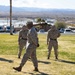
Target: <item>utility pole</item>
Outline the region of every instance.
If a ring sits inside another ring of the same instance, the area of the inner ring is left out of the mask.
[[[10,35],[13,35],[12,26],[12,0],[10,0]]]

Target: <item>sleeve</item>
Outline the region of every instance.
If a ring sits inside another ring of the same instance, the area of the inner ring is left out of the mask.
[[[49,33],[50,33],[48,30],[47,41],[47,45],[49,41],[49,35],[50,37]]]
[[[18,42],[20,42],[21,36],[21,32],[20,30],[18,38]]]
[[[37,32],[33,31],[31,31],[30,36],[32,42],[37,46],[38,43]]]
[[[60,35],[61,35],[59,31],[58,32],[58,37],[60,37]]]

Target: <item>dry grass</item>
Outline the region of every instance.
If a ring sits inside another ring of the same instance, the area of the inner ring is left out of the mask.
[[[20,59],[17,58],[17,49],[16,51],[17,43],[17,35],[12,36],[6,35],[0,35],[0,39],[1,38],[3,39],[1,40],[0,40],[1,44],[0,45],[1,46],[0,49],[0,75],[75,75],[75,35],[63,35],[58,39],[59,43],[59,60],[57,61],[56,62],[54,56],[54,52],[52,49],[51,58],[52,59],[47,60],[47,52],[46,37],[48,35],[44,35],[42,34],[40,35],[39,36],[39,40],[40,46],[37,50],[38,63],[39,67],[39,72],[34,72],[33,70],[34,68],[32,63],[31,60],[28,60],[24,67],[23,68],[21,72],[16,72],[18,71],[13,70],[13,67],[19,66],[20,63],[22,58]],[[4,46],[6,48],[3,48],[3,44]],[[9,39],[11,36],[11,40]],[[5,38],[2,38],[3,36]],[[13,41],[14,43],[14,44],[12,43]],[[9,49],[9,50],[6,49],[10,48]],[[12,48],[11,46],[12,44]],[[10,46],[7,46],[8,45]],[[2,53],[3,52],[5,53]]]
[[[18,66],[20,63],[21,59],[16,59],[18,58],[14,55],[0,55],[0,61],[1,59],[0,64],[0,75],[74,75],[75,73],[75,61],[74,63],[71,61],[63,60],[55,61],[54,57],[53,59],[52,57],[51,60],[47,60],[44,56],[41,60],[41,58],[38,58],[39,66],[39,72],[34,72],[33,70],[34,68],[32,63],[31,60],[28,60],[26,64],[23,68],[21,72],[18,72],[12,69],[14,65],[15,66]]]

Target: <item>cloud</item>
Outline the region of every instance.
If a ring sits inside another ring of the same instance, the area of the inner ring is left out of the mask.
[[[12,5],[16,7],[32,7],[45,8],[66,8],[75,9],[75,0],[12,0]],[[9,3],[10,0],[0,0],[0,5],[4,5],[9,6],[10,5],[10,1]]]
[[[49,1],[43,0],[12,0],[12,5],[16,7],[35,7],[44,8],[45,7],[46,9],[47,5],[49,8],[49,4],[47,2]],[[9,6],[10,4],[10,0],[0,0],[0,5],[4,5]]]
[[[9,1],[10,0],[0,0],[0,5],[4,5],[8,6],[10,4]]]
[[[20,7],[26,7],[24,6],[28,7],[33,6],[35,4],[36,0],[13,0],[13,6]]]

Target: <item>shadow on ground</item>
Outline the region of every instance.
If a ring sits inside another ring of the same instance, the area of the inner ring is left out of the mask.
[[[43,72],[38,71],[40,72],[29,73],[25,72],[22,71],[22,73],[33,75],[51,75],[52,74],[48,74]],[[37,74],[35,74],[35,73],[36,73]]]
[[[50,64],[52,63],[47,61],[38,60],[38,63]],[[28,60],[31,61],[31,59]]]
[[[0,58],[0,61],[5,61],[6,62],[13,63],[13,60],[9,60],[4,58]]]
[[[45,61],[38,60],[39,63],[50,64],[51,64],[51,62]]]
[[[59,59],[59,60],[57,61],[62,62],[70,64],[75,64],[75,62],[70,61],[66,60]]]

